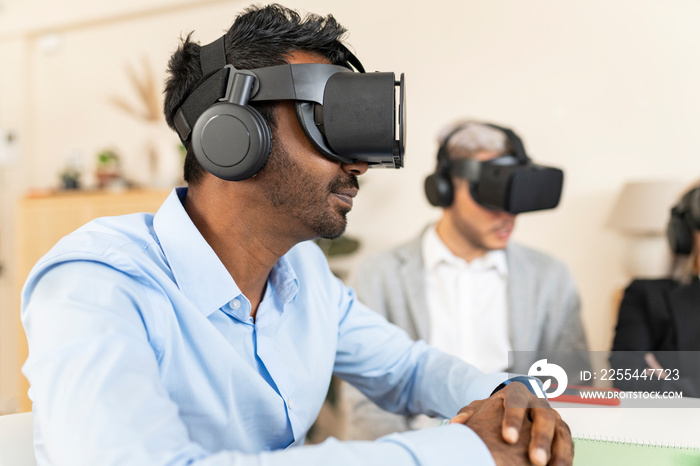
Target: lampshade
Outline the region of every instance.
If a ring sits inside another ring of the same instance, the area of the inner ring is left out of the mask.
[[[629,182],[624,185],[608,218],[607,226],[618,230],[625,234],[634,235],[660,235],[664,233],[670,216],[670,209],[678,200],[684,186],[682,182],[674,180],[650,180],[648,181],[637,181]]]

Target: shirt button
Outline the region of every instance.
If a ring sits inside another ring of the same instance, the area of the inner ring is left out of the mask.
[[[294,408],[294,400],[291,398],[289,398],[287,403],[290,410],[293,410]]]
[[[240,308],[241,304],[239,300],[240,299],[235,298],[230,301],[230,307],[234,310],[236,310]]]

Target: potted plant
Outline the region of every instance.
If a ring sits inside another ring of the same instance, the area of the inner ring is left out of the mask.
[[[98,188],[102,189],[105,188],[120,186],[124,183],[121,174],[120,159],[118,154],[113,149],[104,149],[97,154],[96,175]]]

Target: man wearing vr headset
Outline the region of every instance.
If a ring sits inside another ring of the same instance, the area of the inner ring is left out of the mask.
[[[576,351],[574,363],[577,369],[589,369],[584,353],[587,348],[576,285],[564,264],[542,253],[510,241],[517,213],[553,208],[558,204],[564,174],[558,169],[534,164],[526,154],[521,139],[509,129],[473,121],[459,121],[446,126],[439,134],[438,167],[425,181],[425,191],[430,203],[443,209],[440,221],[424,229],[420,236],[408,243],[370,257],[361,264],[357,274],[356,290],[360,299],[406,331],[413,339],[422,340],[487,372],[502,371],[527,374],[531,365],[539,358],[535,352]],[[370,439],[384,434],[432,424],[433,420],[392,415],[376,409],[349,386],[344,390],[349,408],[348,424],[351,438]],[[509,365],[509,351],[514,358]]]
[[[156,214],[140,214],[95,220],[62,240],[35,266],[24,288],[22,317],[31,350],[24,371],[32,387],[37,463],[82,465],[235,464],[303,465],[410,464],[526,464],[529,455],[536,462],[572,463],[571,434],[557,413],[504,374],[485,374],[455,358],[417,342],[357,301],[354,292],[333,276],[322,253],[309,239],[340,236],[358,189],[357,178],[371,166],[403,166],[402,116],[394,100],[396,86],[402,96],[403,83],[390,73],[364,74],[358,60],[339,42],[345,31],[332,17],[305,16],[278,5],[248,8],[222,38],[202,47],[187,38],[171,58],[165,96],[165,116],[189,149],[184,169],[188,187],[174,190]],[[318,446],[300,448],[323,403],[332,374],[352,383],[385,408],[398,412],[421,412],[453,418],[454,424],[429,431],[391,436],[376,442],[345,444],[331,439]]]

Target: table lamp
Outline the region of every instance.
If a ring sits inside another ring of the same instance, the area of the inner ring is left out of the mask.
[[[646,181],[632,181],[625,183],[608,218],[607,225],[623,234],[627,240],[627,248],[625,252],[625,270],[631,278],[658,278],[670,275],[672,255],[666,239],[666,229],[671,207],[677,202],[684,186],[679,180],[648,180]]]

